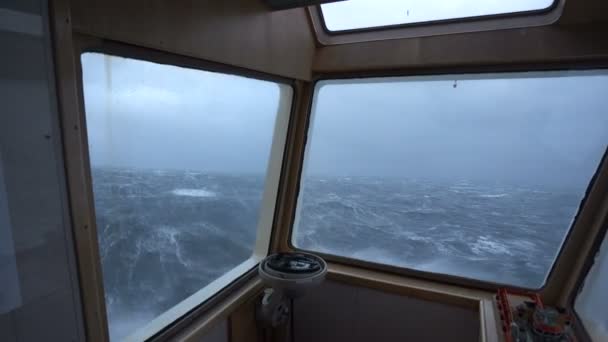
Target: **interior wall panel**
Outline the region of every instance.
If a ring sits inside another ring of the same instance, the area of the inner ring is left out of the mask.
[[[316,341],[320,342],[341,341],[363,342],[372,341],[454,341],[479,341],[479,313],[473,310],[389,293],[327,280],[320,288],[316,289],[306,296],[296,300],[294,304],[294,334],[296,342]]]
[[[287,77],[305,80],[310,79],[312,61],[315,49],[315,40],[309,25],[307,12],[303,8],[272,12],[259,0],[189,0],[177,1],[155,0],[71,0],[72,23],[75,31],[94,36],[222,63]]]
[[[222,320],[214,326],[201,338],[200,342],[229,342],[228,324],[228,320]]]
[[[55,99],[55,82],[48,24],[47,2],[40,0],[0,2],[0,45],[3,49],[0,55],[0,154],[0,220],[3,240],[0,244],[0,341],[84,341],[79,291],[68,209],[59,130],[59,121]]]
[[[258,330],[258,323],[256,319],[256,309],[259,302],[259,297],[255,296],[245,303],[239,306],[231,315],[229,319],[230,333],[230,342],[258,342],[260,334]]]

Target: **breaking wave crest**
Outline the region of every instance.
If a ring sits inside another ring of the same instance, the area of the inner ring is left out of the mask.
[[[211,198],[216,196],[216,193],[213,192],[205,189],[174,189],[171,193],[177,196],[197,197],[206,198]]]

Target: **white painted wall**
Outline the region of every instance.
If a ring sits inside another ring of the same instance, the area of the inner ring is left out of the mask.
[[[575,301],[575,309],[592,340],[596,342],[608,341],[608,233],[605,237],[600,249],[594,260],[594,263],[587,276],[581,291]]]
[[[0,315],[5,314],[20,306],[21,302],[21,297],[19,285],[19,279],[17,270],[15,250],[12,235],[12,229],[10,221],[7,194],[5,189],[1,150],[0,153],[0,284],[2,284],[0,288]]]
[[[59,133],[59,124],[54,87],[52,56],[50,46],[47,2],[43,0],[0,0],[0,152],[2,167],[0,197],[0,227],[3,254],[15,254],[5,259],[7,269],[2,271],[0,295],[10,297],[0,305],[0,341],[83,341],[84,337],[68,208]]]

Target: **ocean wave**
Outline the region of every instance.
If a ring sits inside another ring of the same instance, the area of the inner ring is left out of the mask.
[[[423,236],[417,233],[416,233],[409,231],[401,231],[396,233],[397,237],[405,238],[406,239],[410,241],[426,242],[429,243],[433,244],[437,242],[436,238],[428,236]]]
[[[489,237],[484,236],[480,236],[474,243],[470,245],[470,248],[473,253],[477,255],[513,255],[509,247],[496,240]]]
[[[407,180],[401,182],[343,177],[338,179],[325,178],[303,184],[297,225],[293,227],[294,245],[308,250],[424,271],[531,287],[541,285],[580,201],[580,194],[558,193],[551,188],[525,189],[462,182],[452,185],[442,182]],[[96,170],[94,186],[96,199],[99,237],[111,334],[114,339],[126,336],[228,269],[242,255],[246,258],[255,240],[255,225],[263,189],[258,177],[207,174],[187,171],[132,171]]]
[[[509,196],[509,194],[503,193],[499,194],[480,194],[479,197],[486,198],[500,198],[504,197]]]
[[[396,212],[404,214],[442,214],[446,212],[447,211],[443,208],[435,207],[427,207],[421,206],[423,207],[403,208],[395,209]]]
[[[177,196],[197,197],[206,198],[216,197],[216,193],[213,192],[205,189],[174,189],[171,193]]]

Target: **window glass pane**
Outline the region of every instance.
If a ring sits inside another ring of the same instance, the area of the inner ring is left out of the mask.
[[[586,277],[582,290],[577,297],[575,303],[575,309],[592,340],[596,342],[604,341],[608,341],[608,304],[608,292],[605,290],[608,289],[608,235],[606,235],[599,251],[595,258],[594,263],[590,271]]]
[[[605,150],[608,139],[608,96],[608,73],[601,71],[432,76],[322,81],[317,83],[295,227],[294,243],[299,248],[425,271],[535,288],[542,285],[574,218],[589,182]]]
[[[410,0],[350,0],[320,5],[327,29],[331,31],[337,31],[369,28],[443,20],[465,18],[540,10],[548,8],[553,4],[553,0],[514,0],[510,1],[490,0],[486,1],[472,0],[432,0],[428,1]]]
[[[128,335],[251,257],[256,241],[256,235],[277,116],[288,115],[292,92],[289,86],[249,78],[86,52],[82,58],[87,127],[100,254],[111,338],[115,340]]]

